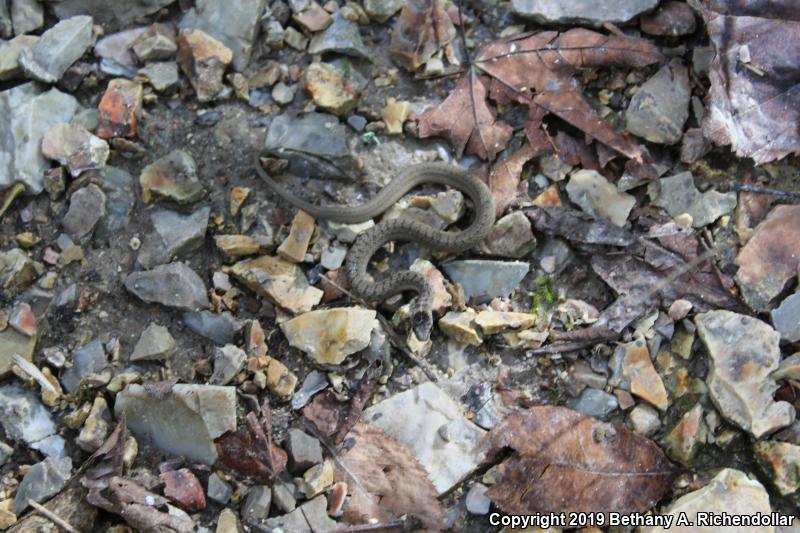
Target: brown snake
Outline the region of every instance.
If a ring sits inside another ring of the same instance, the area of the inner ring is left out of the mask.
[[[465,251],[482,242],[491,230],[495,219],[494,200],[488,187],[477,177],[455,166],[443,163],[424,163],[407,167],[367,203],[355,206],[319,206],[309,203],[290,192],[272,179],[263,168],[257,153],[254,165],[258,174],[271,190],[289,203],[319,219],[351,224],[363,222],[381,214],[414,187],[426,183],[449,186],[464,193],[472,200],[475,213],[472,223],[465,229],[458,231],[441,231],[419,222],[404,218],[383,221],[358,235],[346,258],[345,272],[354,294],[367,300],[382,301],[395,294],[407,291],[415,292],[417,297],[412,306],[412,328],[418,340],[428,340],[433,324],[432,312],[433,290],[423,274],[411,271],[395,272],[376,282],[367,273],[368,263],[376,251],[389,241],[416,242],[432,249],[454,253]]]

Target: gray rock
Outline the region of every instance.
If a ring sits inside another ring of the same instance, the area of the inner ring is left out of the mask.
[[[13,505],[13,512],[19,516],[28,506],[28,500],[32,499],[36,502],[43,502],[61,491],[70,477],[73,463],[69,457],[55,459],[48,457],[43,461],[32,466],[25,475],[16,492]]]
[[[536,246],[537,242],[532,230],[530,221],[522,211],[515,211],[498,220],[486,240],[478,247],[480,252],[490,255],[513,258],[520,258],[530,253]]]
[[[784,299],[782,303],[775,309],[771,313],[772,322],[784,341],[793,342],[800,341],[800,290]]]
[[[146,236],[138,257],[139,264],[146,269],[169,262],[175,259],[180,259],[202,246],[206,233],[210,211],[210,207],[204,207],[192,213],[186,214],[164,209],[153,211],[150,216],[154,231]]]
[[[166,327],[154,323],[150,323],[147,328],[143,331],[138,341],[130,358],[131,361],[151,360],[164,360],[170,356],[175,350],[176,344],[174,339]]]
[[[63,0],[53,4],[53,10],[59,19],[69,18],[78,15],[91,15],[97,23],[102,24],[107,31],[112,31],[128,24],[147,15],[154,13],[176,1],[174,0]]]
[[[62,221],[62,226],[67,234],[74,240],[78,242],[85,242],[90,239],[97,224],[105,214],[106,194],[96,185],[91,183],[72,194],[69,208]]]
[[[299,508],[313,532],[321,532],[332,531],[338,529],[338,525],[336,521],[332,520],[327,513],[327,501],[325,495],[319,495],[310,501],[304,504]]]
[[[367,119],[360,115],[350,115],[346,120],[347,124],[355,131],[359,133],[363,131],[367,123]]]
[[[312,370],[306,377],[300,389],[296,391],[292,399],[292,409],[298,410],[305,406],[311,398],[313,396],[327,387],[328,383],[326,375],[316,370]]]
[[[101,58],[101,70],[106,73],[115,76],[123,76],[129,78],[135,76],[137,69],[137,58],[131,50],[133,43],[148,29],[143,27],[138,27],[111,34],[98,40],[94,47],[94,54]]]
[[[385,22],[404,6],[405,2],[404,0],[364,0],[363,5],[365,11],[369,17],[373,20],[381,23]]]
[[[43,190],[44,182],[44,172],[51,166],[41,152],[41,144],[44,134],[57,123],[69,123],[78,108],[78,103],[73,97],[54,88],[42,93],[40,86],[33,83],[28,83],[0,92],[0,124],[5,124],[0,130],[0,190],[4,190],[17,182],[23,182],[28,188],[29,192],[37,194]]]
[[[19,62],[19,56],[22,51],[38,43],[39,37],[34,35],[20,35],[8,41],[0,43],[0,81],[5,81],[22,76],[22,71]]]
[[[308,113],[298,118],[293,118],[288,115],[280,115],[274,118],[270,125],[265,143],[265,152],[289,161],[289,170],[297,176],[306,177],[356,179],[358,168],[357,160],[348,148],[346,141],[346,129],[333,114]]]
[[[167,197],[182,205],[191,204],[203,197],[204,191],[202,184],[198,175],[196,162],[192,156],[184,151],[176,149],[145,167],[140,174],[139,181],[142,188],[142,198],[145,203],[149,203],[154,195]]]
[[[279,482],[272,487],[272,500],[277,508],[286,513],[292,512],[296,507],[296,500],[293,494],[292,486],[285,483]]]
[[[241,324],[229,312],[215,313],[208,311],[202,311],[198,312],[188,312],[183,314],[183,321],[187,328],[194,333],[210,340],[219,346],[223,346],[232,343],[236,332],[241,328]]]
[[[208,382],[214,385],[228,385],[238,373],[243,369],[247,359],[247,354],[235,345],[229,344],[215,349],[214,362],[214,371]]]
[[[160,61],[173,58],[176,53],[178,48],[175,39],[174,30],[169,26],[157,23],[146,29],[131,45],[131,49],[141,62],[146,63],[154,61]]]
[[[628,215],[636,202],[634,197],[627,193],[619,191],[616,185],[610,182],[601,174],[593,170],[584,169],[572,173],[566,188],[571,201],[578,205],[581,210],[595,218],[608,220],[618,227],[622,227],[626,224]]]
[[[488,513],[492,502],[486,494],[488,487],[484,484],[475,482],[470,488],[465,500],[465,505],[468,512],[477,515],[484,515]]]
[[[6,443],[0,440],[0,466],[5,465],[12,456],[14,452],[14,448]]]
[[[56,83],[70,66],[76,61],[88,50],[92,43],[92,18],[88,16],[78,16],[61,21],[44,33],[36,44],[20,53],[20,65],[27,76],[33,79],[46,83]]]
[[[233,493],[233,488],[216,473],[212,473],[209,477],[207,488],[207,494],[208,498],[217,502],[223,505],[226,505],[230,499]]]
[[[178,67],[175,62],[158,62],[149,64],[138,72],[139,76],[144,77],[157,92],[165,92],[173,88],[177,87],[179,80]]]
[[[359,31],[359,27],[357,23],[349,20],[337,12],[332,15],[333,22],[323,31],[314,35],[307,50],[311,54],[321,54],[332,52],[368,59],[371,57],[369,50],[364,44]]]
[[[80,124],[58,124],[45,133],[42,143],[42,152],[45,157],[56,161],[65,166],[72,176],[77,177],[86,170],[102,169],[105,165],[110,153],[108,142],[92,134]]]
[[[272,97],[275,102],[279,104],[284,105],[291,103],[294,99],[295,95],[295,89],[289,86],[282,82],[278,82],[272,89]]]
[[[626,112],[626,126],[628,131],[651,142],[662,144],[674,144],[681,140],[684,125],[688,117],[691,93],[687,67],[677,58],[663,67],[652,77],[643,84],[632,98]]]
[[[133,178],[129,173],[121,169],[108,166],[98,172],[88,172],[89,176],[97,177],[106,196],[106,215],[100,221],[95,231],[95,238],[107,239],[111,240],[116,239],[120,230],[128,226],[131,211],[135,202]]]
[[[655,408],[645,403],[638,403],[631,411],[628,417],[629,424],[634,431],[644,436],[651,436],[660,428],[661,424],[660,414]]]
[[[293,428],[288,431],[285,447],[289,455],[289,465],[293,473],[302,473],[309,468],[322,462],[322,450],[320,441],[299,429]]]
[[[63,373],[61,379],[61,383],[68,392],[72,392],[76,391],[84,380],[91,380],[96,376],[103,373],[107,373],[110,367],[103,346],[99,339],[95,339],[85,345],[73,351],[72,356],[72,366]],[[110,372],[106,381],[110,378]]]
[[[335,244],[328,247],[322,252],[320,264],[325,268],[329,270],[336,270],[343,264],[348,250],[346,247],[339,244]]]
[[[0,38],[5,39],[11,38],[13,35],[13,27],[11,18],[7,3],[4,1],[0,3]]]
[[[165,306],[189,310],[197,310],[207,308],[209,304],[206,288],[200,276],[184,263],[177,262],[166,265],[160,265],[149,271],[132,273],[127,276],[124,282],[126,289],[142,300],[151,303],[159,303]]]
[[[256,485],[251,488],[241,509],[241,515],[245,521],[253,521],[258,522],[267,517],[270,509],[272,494],[269,486],[263,485]]]
[[[687,212],[692,218],[692,226],[698,228],[711,224],[720,217],[733,211],[737,204],[737,196],[735,192],[722,193],[712,190],[702,193],[695,187],[692,172],[686,171],[670,177],[662,178],[658,181],[658,188],[654,187],[650,188],[651,197],[656,196],[652,204],[665,208],[672,218]],[[656,195],[655,190],[661,190]]]
[[[18,36],[34,31],[42,27],[44,23],[44,9],[38,0],[11,0],[11,8],[10,13],[13,25],[14,33]]]
[[[220,41],[233,52],[233,68],[237,71],[242,72],[249,62],[252,49],[259,27],[259,23],[266,4],[266,0],[197,0],[194,7],[185,14],[179,25],[180,29],[198,29],[203,31]]]
[[[282,48],[286,34],[285,30],[281,23],[275,20],[270,20],[263,26],[264,40],[267,45],[273,48]]]
[[[32,445],[54,435],[57,429],[51,414],[33,391],[23,388],[15,383],[0,387],[0,422],[7,437],[17,442],[23,442]]]
[[[509,262],[486,260],[462,260],[441,264],[442,268],[453,283],[458,283],[463,286],[466,300],[473,300],[477,303],[485,303],[497,297],[502,298],[507,298],[523,279],[530,269],[529,263],[523,262]]]
[[[612,394],[607,393],[601,390],[590,388],[585,388],[578,398],[570,402],[569,406],[573,409],[583,414],[604,420],[607,416],[618,408],[618,402],[616,397]]]
[[[563,0],[556,2],[548,0],[512,0],[512,9],[517,15],[531,19],[542,24],[588,24],[599,26],[606,21],[619,24],[627,22],[640,14],[655,8],[658,4],[658,0],[611,0],[600,2],[592,0]]]
[[[14,364],[14,355],[18,354],[28,361],[32,360],[34,351],[36,346],[36,340],[35,336],[28,336],[14,330],[13,327],[8,327],[0,333],[0,377],[4,377],[10,373]]]
[[[152,442],[159,448],[169,454],[183,456],[192,461],[213,465],[218,457],[214,441],[225,432],[236,430],[236,387],[226,387],[202,385],[176,384],[168,393],[150,395],[142,385],[130,385],[116,396],[115,415],[117,419],[125,413],[129,428],[137,438]]]
[[[264,524],[268,531],[280,531],[296,533],[312,533],[312,530],[307,521],[302,510],[298,508],[293,511],[285,515],[271,518],[265,521]]]

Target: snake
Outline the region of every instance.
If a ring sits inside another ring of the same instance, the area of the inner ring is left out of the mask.
[[[473,174],[459,167],[442,162],[425,162],[406,167],[370,200],[362,204],[350,206],[321,206],[310,203],[289,191],[271,177],[263,168],[257,152],[254,163],[258,175],[271,191],[290,204],[319,219],[346,224],[357,224],[378,217],[412,189],[423,184],[435,184],[459,190],[472,201],[474,213],[471,223],[466,228],[455,231],[438,230],[426,224],[406,218],[383,220],[358,234],[345,259],[345,275],[354,294],[364,300],[378,302],[400,293],[411,292],[416,294],[416,299],[411,302],[411,328],[418,340],[428,341],[433,325],[433,287],[423,274],[409,270],[394,272],[375,282],[367,272],[370,259],[385,244],[392,241],[416,242],[430,249],[454,254],[466,251],[485,240],[495,223],[495,206],[493,196],[485,183]]]

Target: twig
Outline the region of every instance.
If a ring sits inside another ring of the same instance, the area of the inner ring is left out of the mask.
[[[384,523],[357,525],[347,527],[333,530],[329,533],[356,533],[382,530],[387,529],[403,528],[406,524],[401,518],[393,521]]]
[[[771,188],[748,184],[734,183],[729,186],[729,190],[733,191],[748,192],[746,193],[769,195],[800,201],[800,193]]]
[[[32,507],[35,511],[43,516],[61,528],[69,533],[80,533],[78,529],[75,528],[58,515],[43,506],[32,499],[27,500],[28,505]]]

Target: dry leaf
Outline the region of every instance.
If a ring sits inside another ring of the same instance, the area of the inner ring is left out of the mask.
[[[406,446],[390,437],[379,428],[359,421],[347,435],[344,442],[346,450],[339,455],[335,468],[336,480],[347,482],[350,499],[345,508],[344,520],[352,524],[363,524],[374,518],[381,522],[387,522],[407,514],[419,520],[428,530],[439,531],[443,528],[443,510],[437,498],[437,492],[427,473],[410,452]]]
[[[271,458],[266,449],[258,441],[257,437],[248,429],[241,429],[234,432],[227,432],[215,440],[219,457],[218,463],[243,475],[252,477],[263,483],[272,483],[277,475],[285,470],[288,458],[286,452],[270,440]]]
[[[507,208],[518,200],[518,189],[524,165],[538,155],[530,145],[526,145],[512,154],[495,163],[489,175],[485,180],[491,191],[495,201],[496,217],[500,217]]]
[[[644,512],[653,507],[667,492],[676,473],[675,469],[655,443],[627,429],[589,417],[563,407],[537,406],[526,411],[513,414],[496,426],[487,437],[487,448],[491,456],[510,446],[516,452],[501,465],[502,480],[490,488],[487,494],[500,509],[509,514],[530,514],[538,512],[584,512],[615,511],[624,513]]]
[[[450,18],[443,8],[443,2],[436,0],[410,0],[404,4],[393,31],[390,49],[391,57],[409,71],[414,72],[442,48],[454,39],[456,35],[455,29]]]

